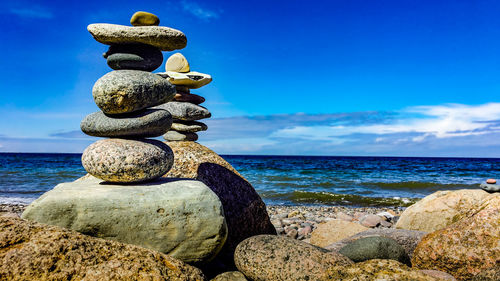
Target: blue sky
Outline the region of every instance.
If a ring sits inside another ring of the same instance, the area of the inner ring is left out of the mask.
[[[110,70],[101,55],[108,48],[93,39],[86,29],[87,24],[100,22],[128,24],[130,16],[138,9],[158,14],[163,25],[182,30],[188,36],[188,46],[180,51],[188,58],[192,70],[212,74],[214,82],[194,92],[208,99],[204,104],[212,113],[207,132],[200,133],[200,142],[222,154],[384,155],[405,156],[453,156],[500,157],[500,1],[333,0],[329,1],[193,1],[18,1],[0,2],[0,21],[2,64],[0,71],[1,98],[0,103],[0,152],[80,152],[96,139],[79,133],[79,123],[84,116],[98,110],[92,99],[91,90],[94,82]],[[165,59],[172,53],[165,52]]]

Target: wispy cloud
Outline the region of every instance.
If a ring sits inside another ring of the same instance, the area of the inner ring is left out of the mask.
[[[46,19],[52,19],[54,15],[48,8],[37,5],[29,5],[29,7],[24,7],[10,8],[9,11],[10,13],[18,16],[24,18]]]
[[[84,139],[93,138],[85,134],[80,130],[73,130],[71,131],[65,131],[57,132],[49,134],[50,137],[67,138],[77,138]]]
[[[198,18],[202,20],[208,21],[219,18],[221,11],[216,11],[202,7],[201,5],[195,2],[191,1],[182,1],[181,3],[184,11],[185,11]]]

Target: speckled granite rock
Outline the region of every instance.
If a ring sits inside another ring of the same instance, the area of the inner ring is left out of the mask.
[[[259,235],[247,239],[241,242],[236,249],[234,258],[237,268],[246,276],[252,280],[319,280],[326,272],[328,268],[338,265],[345,266],[352,264],[352,261],[340,254],[317,247],[304,242],[281,236],[267,235]]]
[[[195,141],[198,139],[198,135],[196,133],[184,132],[179,132],[171,130],[170,130],[163,135],[164,139],[168,141]]]
[[[420,272],[425,274],[436,278],[440,280],[447,281],[456,281],[456,278],[455,278],[451,275],[445,272],[436,270],[417,270]]]
[[[186,121],[192,121],[211,117],[211,113],[205,108],[201,106],[185,102],[179,102],[174,101],[165,103],[154,108],[164,109],[168,111],[172,114],[173,118]]]
[[[131,25],[136,26],[158,26],[160,22],[159,18],[155,15],[151,13],[142,11],[138,11],[133,14],[130,20]]]
[[[201,122],[194,121],[190,121],[174,120],[174,121],[171,127],[174,130],[182,132],[193,132],[204,131],[208,129],[207,125]]]
[[[156,140],[137,140],[115,139],[104,139],[96,142],[87,147],[82,155],[82,165],[88,173],[98,178],[109,182],[124,183],[138,182],[150,180],[161,176],[168,172],[172,166],[173,162],[173,151],[165,144]]]
[[[178,90],[174,97],[174,101],[185,102],[187,102],[198,105],[204,102],[205,102],[205,98],[204,98],[201,96],[195,94],[180,92]]]
[[[379,236],[387,237],[395,240],[400,245],[404,248],[407,255],[411,258],[415,249],[417,245],[425,234],[427,234],[426,232],[411,230],[388,228],[386,229],[382,228],[377,229],[370,229],[356,234],[352,236],[331,244],[324,248],[337,251],[349,243],[358,239],[366,237]]]
[[[96,41],[107,45],[136,43],[147,44],[155,47],[163,51],[171,51],[184,48],[187,44],[187,37],[180,31],[172,28],[160,26],[136,26],[132,27],[113,24],[99,23],[97,24],[91,24],[86,28],[92,35]]]
[[[374,236],[370,237],[366,237],[358,239],[349,243],[337,251],[355,262],[360,262],[372,259],[389,259],[396,260],[402,263],[410,265],[410,260],[403,247],[399,245],[396,241],[390,238],[379,236]]]
[[[422,269],[432,269],[444,271],[449,273],[459,280],[469,280],[475,275],[482,271],[500,264],[500,198],[493,198],[479,206],[482,210],[470,218],[464,219],[443,229],[430,233],[422,238],[421,242],[417,245],[412,259],[412,263],[414,267]]]
[[[147,109],[145,110],[122,115],[114,115],[111,117],[106,115],[101,111],[90,114],[83,119],[80,126],[82,131],[86,134],[91,136],[102,137],[138,138],[159,137],[169,130],[172,124],[172,117],[169,111],[157,109]]]
[[[158,68],[163,62],[163,56],[161,51],[153,46],[142,44],[121,44],[119,45],[114,45],[110,46],[107,52],[103,55],[107,60],[108,66],[115,70],[128,69],[148,71],[152,71]]]
[[[402,213],[396,224],[396,228],[432,232],[446,227],[460,220],[471,216],[478,212],[483,201],[496,196],[500,198],[500,193],[495,193],[491,194],[479,189],[474,190],[439,191],[427,196],[409,207]]]
[[[265,204],[249,182],[243,177],[227,162],[221,157],[211,150],[206,147],[195,142],[182,142],[167,142],[174,152],[174,163],[171,170],[164,176],[169,177],[176,177],[197,179],[203,182],[215,192],[221,201],[223,206],[228,227],[228,237],[223,249],[212,265],[208,265],[214,268],[218,266],[227,269],[234,265],[233,254],[236,247],[240,242],[249,237],[260,234],[276,234],[276,230],[270,221]]]
[[[192,280],[203,281],[204,277],[200,270],[169,256],[137,246],[91,237],[69,230],[13,218],[0,218],[0,279],[5,280],[158,280]]]
[[[500,265],[497,265],[497,266],[482,271],[473,277],[472,276],[471,281],[496,281],[500,280]]]
[[[162,104],[172,100],[175,94],[175,87],[163,79],[149,72],[136,70],[117,70],[108,73],[99,79],[94,85],[92,92],[96,104],[105,114],[116,114],[127,113]]]
[[[369,229],[357,223],[345,221],[344,220],[334,219],[318,225],[318,226],[311,234],[311,238],[310,243],[320,247],[324,247],[360,232],[364,231]]]
[[[164,253],[186,262],[202,262],[213,258],[222,247],[227,237],[227,228],[220,199],[207,186],[199,181],[180,179],[161,179],[143,184],[127,185],[106,184],[94,177],[78,181],[59,184],[29,205],[21,216],[26,219],[67,228],[92,236],[137,245]]]
[[[244,275],[240,272],[236,271],[230,271],[232,272],[226,272],[218,275],[214,278],[210,280],[212,281],[247,281],[247,280]]]
[[[190,89],[197,89],[208,84],[212,81],[212,77],[210,75],[202,73],[191,71],[186,73],[182,73],[171,71],[167,71],[163,73],[156,73],[165,78],[174,85],[179,85],[187,87]]]
[[[395,260],[373,259],[371,260],[347,266],[337,266],[329,268],[325,277],[320,280],[325,281],[373,281],[377,280],[384,281],[437,281],[441,280],[416,270],[414,270],[407,266]]]

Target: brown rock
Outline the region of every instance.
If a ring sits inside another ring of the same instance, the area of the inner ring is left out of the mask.
[[[335,252],[329,252],[325,249],[319,248],[304,242],[280,236],[266,235],[259,235],[247,239],[240,243],[236,249],[235,254],[235,262],[238,269],[251,280],[319,280],[326,272],[328,268],[338,265],[343,266],[352,264],[352,261],[340,254]]]
[[[352,216],[348,215],[347,214],[343,212],[339,212],[338,214],[337,212],[336,218],[338,219],[347,221],[351,222],[355,219]]]
[[[218,275],[213,279],[210,281],[247,281],[247,280],[244,275],[240,272],[236,271],[232,271],[230,272],[226,272]]]
[[[359,224],[354,222],[350,222],[338,219],[334,219],[327,222],[319,224],[317,228],[311,233],[311,244],[321,247],[324,247],[348,237],[369,229]]]
[[[474,276],[471,280],[472,281],[496,281],[500,280],[500,265],[497,265],[497,266],[482,271],[478,274]]]
[[[486,182],[488,184],[496,184],[497,181],[494,179],[487,179]]]
[[[440,280],[445,280],[456,281],[456,279],[451,275],[445,272],[436,270],[420,270],[418,271],[428,275],[439,279]]]
[[[371,214],[369,214],[359,218],[360,224],[366,227],[374,228],[375,227],[380,224],[383,220],[380,216],[375,215]]]
[[[130,20],[131,25],[136,26],[158,26],[160,22],[159,18],[155,15],[151,13],[142,11],[138,11],[133,14]]]
[[[205,98],[204,98],[201,96],[195,94],[180,92],[178,90],[174,97],[175,102],[176,101],[183,102],[189,102],[197,105],[202,103],[205,102]]]
[[[13,218],[0,218],[0,280],[180,280],[205,280],[200,270],[166,255],[136,246],[86,236],[79,233],[60,228]]]

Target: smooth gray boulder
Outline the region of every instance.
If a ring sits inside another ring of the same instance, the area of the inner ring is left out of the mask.
[[[186,262],[204,262],[214,257],[222,247],[227,237],[227,228],[221,202],[215,193],[200,181],[183,179],[163,178],[149,183],[130,185],[107,184],[93,177],[87,177],[83,179],[58,185],[30,204],[22,215],[24,219],[71,229],[92,236],[137,245],[164,253]]]
[[[379,236],[375,236],[371,237],[364,237],[349,243],[337,252],[349,258],[355,262],[361,262],[373,259],[392,259],[408,265],[410,264],[410,260],[403,247],[394,240],[390,238]]]
[[[192,121],[211,117],[211,113],[204,107],[186,102],[171,101],[155,107],[155,108],[164,109],[168,111],[172,114],[173,118],[186,121]]]

